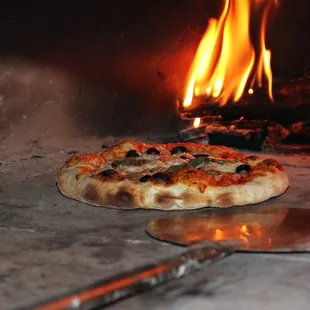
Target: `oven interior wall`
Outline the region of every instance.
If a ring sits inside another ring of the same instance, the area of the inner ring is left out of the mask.
[[[30,151],[34,148],[59,147],[72,141],[75,137],[106,136],[122,137],[142,135],[146,137],[156,137],[164,135],[175,135],[178,131],[179,118],[175,108],[175,100],[184,86],[186,74],[209,17],[218,15],[222,3],[216,0],[168,1],[145,2],[117,0],[113,2],[97,4],[68,1],[65,6],[37,1],[21,3],[13,1],[4,1],[0,13],[1,56],[0,61],[0,144],[2,157]],[[310,51],[308,35],[310,15],[308,0],[301,0],[293,3],[289,0],[281,0],[268,35],[268,43],[273,52],[272,63],[275,75],[303,74],[310,61],[308,56]]]

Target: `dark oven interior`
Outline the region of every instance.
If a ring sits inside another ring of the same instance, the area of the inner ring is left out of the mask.
[[[1,70],[0,134],[1,150],[5,157],[37,148],[61,147],[76,138],[91,137],[124,137],[131,136],[155,139],[161,137],[178,138],[189,125],[182,123],[175,101],[183,90],[188,70],[209,18],[220,14],[221,2],[212,0],[196,1],[161,1],[141,3],[137,1],[116,1],[103,4],[68,2],[66,6],[36,1],[19,4],[7,1],[2,5],[0,16],[1,56],[0,62]],[[281,0],[268,31],[267,43],[272,52],[272,67],[275,80],[275,87],[284,85],[297,90],[279,110],[273,107],[269,109],[270,120],[286,128],[294,123],[296,130],[302,132],[300,142],[305,143],[309,136],[309,107],[307,71],[309,64],[309,44],[308,35],[309,17],[308,2],[304,0],[292,3],[288,0]],[[211,112],[211,116],[222,114],[227,121],[239,119],[243,112],[235,109]],[[249,118],[262,120],[262,107],[247,106]],[[221,138],[213,139],[213,143],[227,143]],[[184,138],[198,137],[195,133]],[[258,136],[259,144],[265,137]],[[207,124],[214,122],[207,119]]]

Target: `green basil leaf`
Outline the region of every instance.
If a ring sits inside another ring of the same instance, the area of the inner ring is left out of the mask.
[[[189,163],[189,165],[195,168],[212,162],[215,163],[222,165],[226,163],[226,161],[224,160],[215,159],[211,158],[206,158],[198,157],[200,158],[190,160]]]
[[[184,169],[187,165],[188,164],[184,164],[182,165],[178,165],[170,166],[166,171],[166,173],[174,173],[182,169],[183,167]]]
[[[205,164],[211,161],[207,158],[196,158],[198,159],[194,159],[190,160],[188,164],[192,167],[196,168]]]
[[[225,160],[211,159],[212,162],[217,163],[221,165],[225,164],[227,162]]]
[[[115,168],[119,166],[139,166],[145,164],[147,161],[143,159],[138,159],[133,157],[129,157],[121,160],[115,161],[110,165],[114,168]]]

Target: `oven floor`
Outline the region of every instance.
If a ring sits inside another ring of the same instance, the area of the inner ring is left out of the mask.
[[[1,252],[0,275],[0,309],[6,309],[28,304],[33,302],[126,270],[181,252],[183,248],[158,242],[145,235],[144,230],[149,220],[166,215],[158,211],[120,211],[89,206],[63,197],[57,190],[55,185],[56,167],[60,166],[68,155],[62,151],[58,155],[46,154],[41,158],[30,156],[22,160],[9,159],[2,163],[3,170],[0,191],[1,221],[0,230]],[[193,309],[229,309],[233,306],[239,309],[262,309],[268,306],[269,309],[281,309],[285,308],[306,309],[310,301],[310,254],[245,254],[237,253],[197,273],[178,281],[173,281],[146,293],[125,300],[110,307],[112,309]],[[278,156],[279,160],[285,165],[291,181],[290,189],[281,197],[268,201],[263,204],[310,208],[310,156]]]

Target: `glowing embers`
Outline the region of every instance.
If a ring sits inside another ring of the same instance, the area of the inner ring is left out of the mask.
[[[245,92],[250,96],[254,94],[256,89],[266,85],[266,91],[270,100],[273,100],[272,89],[271,52],[266,49],[265,39],[268,16],[271,8],[278,3],[274,0],[264,0],[260,1],[252,0],[225,0],[223,10],[219,19],[210,19],[208,27],[201,41],[190,69],[187,86],[183,100],[183,109],[191,108],[197,104],[192,98],[202,96],[208,98],[212,101],[224,106],[228,101],[238,102]],[[259,33],[258,44],[253,44],[250,33],[250,18],[252,13],[260,14]]]

